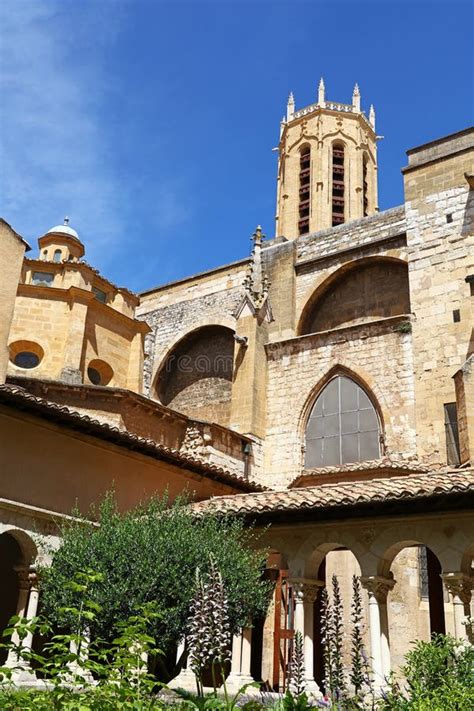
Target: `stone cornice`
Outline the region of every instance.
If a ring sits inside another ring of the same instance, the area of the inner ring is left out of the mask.
[[[410,314],[403,314],[375,320],[368,322],[345,326],[325,331],[294,337],[280,341],[273,341],[264,345],[269,359],[276,360],[283,355],[287,355],[289,350],[294,353],[307,348],[313,345],[317,345],[318,341],[322,341],[323,346],[337,342],[347,341],[363,337],[377,336],[386,333],[391,330],[394,331],[394,328],[398,323],[412,319]]]
[[[109,317],[117,320],[127,327],[130,332],[147,334],[151,329],[145,321],[133,318],[119,311],[111,306],[100,301],[96,298],[93,292],[76,286],[71,286],[66,289],[56,287],[19,283],[17,293],[18,296],[45,298],[51,300],[64,301],[70,304],[77,303],[85,304],[93,311],[101,312],[105,314]]]

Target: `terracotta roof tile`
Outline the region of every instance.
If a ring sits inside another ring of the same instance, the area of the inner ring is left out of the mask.
[[[445,469],[395,477],[359,481],[325,484],[303,488],[215,497],[207,501],[197,503],[192,507],[197,511],[202,511],[210,507],[219,511],[242,514],[262,514],[272,512],[289,512],[299,510],[310,510],[325,509],[377,502],[385,502],[416,499],[426,499],[439,495],[450,495],[469,492],[474,493],[474,469],[450,470]]]
[[[418,461],[404,460],[396,460],[385,457],[380,459],[363,462],[350,463],[339,466],[330,466],[313,469],[306,469],[289,484],[289,488],[298,488],[305,485],[306,481],[324,477],[327,475],[337,475],[355,473],[360,472],[366,474],[374,473],[374,475],[380,474],[384,471],[391,472],[393,471],[395,476],[399,474],[425,473],[430,471],[430,467],[423,465]]]

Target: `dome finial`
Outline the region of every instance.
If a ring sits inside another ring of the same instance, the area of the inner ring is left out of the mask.
[[[69,222],[69,217],[67,216],[64,217],[64,223],[62,223],[66,226],[68,226]]]

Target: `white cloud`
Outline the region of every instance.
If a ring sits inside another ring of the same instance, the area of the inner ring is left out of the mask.
[[[119,215],[116,208],[120,198],[120,180],[107,162],[108,136],[99,114],[113,78],[106,76],[101,59],[102,53],[116,38],[123,16],[117,4],[105,23],[96,14],[97,4],[57,2],[4,0],[0,16],[2,28],[0,77],[2,98],[1,119],[1,173],[2,213],[12,226],[34,243],[36,237],[68,214],[88,242],[93,239],[93,254],[98,257],[120,233]]]

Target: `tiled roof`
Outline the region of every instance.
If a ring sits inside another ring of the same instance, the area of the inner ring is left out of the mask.
[[[290,483],[289,488],[298,488],[306,485],[307,480],[317,480],[318,477],[325,478],[329,475],[340,475],[356,473],[363,473],[365,476],[373,474],[376,478],[378,473],[391,473],[392,471],[394,476],[404,474],[425,473],[430,471],[430,467],[423,465],[417,461],[395,460],[385,457],[380,459],[363,462],[351,463],[340,466],[330,466],[313,469],[306,469]]]
[[[407,501],[418,499],[428,499],[442,495],[447,496],[462,493],[474,493],[474,469],[433,471],[424,473],[368,480],[326,484],[296,489],[260,492],[251,494],[215,497],[207,501],[197,503],[192,507],[199,512],[210,507],[222,512],[260,515],[280,512],[307,511],[346,507],[383,502]]]
[[[0,385],[0,404],[5,404],[46,418],[71,428],[141,453],[151,457],[199,474],[232,486],[241,491],[253,492],[266,490],[261,485],[233,474],[217,466],[195,458],[160,444],[153,440],[142,437],[97,420],[66,407],[28,393],[23,388],[12,385]]]

